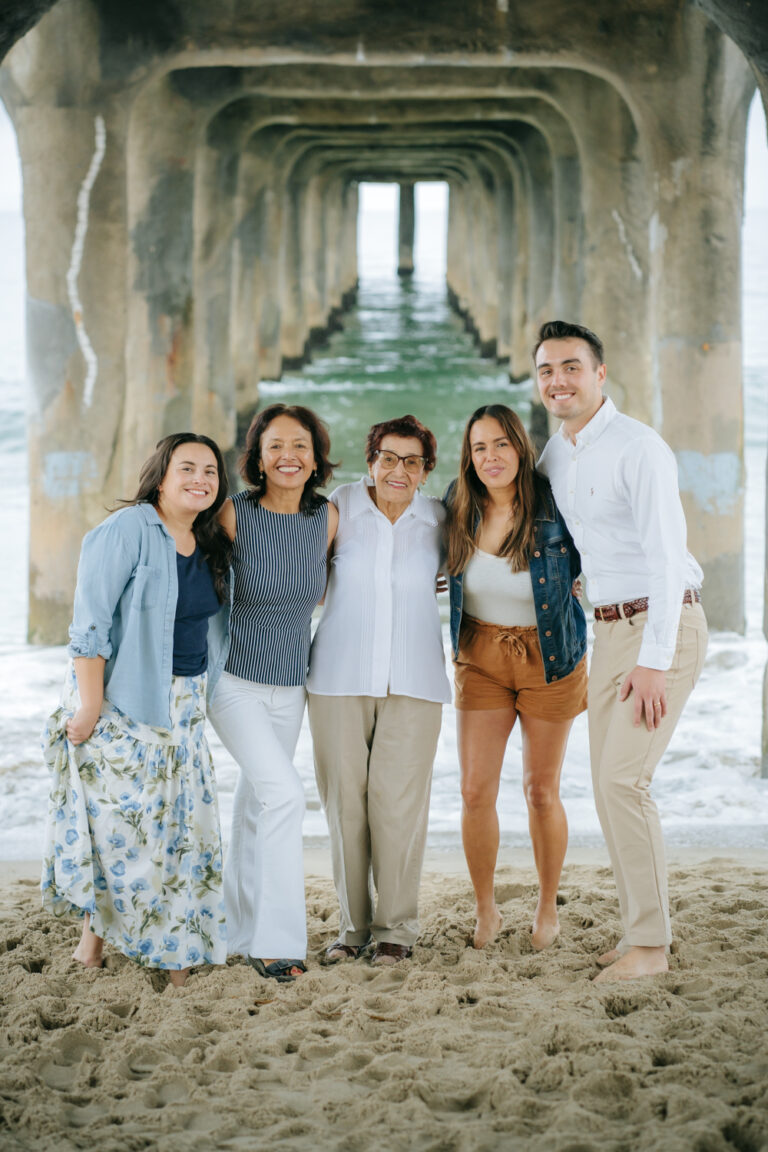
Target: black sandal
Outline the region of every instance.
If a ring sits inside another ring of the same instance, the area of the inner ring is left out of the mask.
[[[302,974],[306,973],[307,969],[303,961],[298,960],[280,959],[274,961],[267,965],[259,958],[248,956],[247,963],[255,969],[262,977],[274,979],[278,982],[293,982],[297,977],[290,971],[295,968]]]

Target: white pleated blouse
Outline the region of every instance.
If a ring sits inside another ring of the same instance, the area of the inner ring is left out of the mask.
[[[440,502],[419,492],[394,524],[375,506],[367,490],[373,482],[366,476],[358,482],[341,486],[329,497],[339,510],[339,522],[324,609],[312,645],[307,689],[318,695],[361,695],[381,697],[391,694],[438,702],[450,702],[451,696],[445,665],[442,631],[434,585],[442,560],[445,511]]]

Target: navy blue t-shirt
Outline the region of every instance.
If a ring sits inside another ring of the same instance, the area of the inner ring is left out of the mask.
[[[208,618],[217,612],[220,606],[208,564],[198,547],[189,557],[176,553],[178,584],[178,594],[174,630],[173,663],[173,675],[186,676],[197,676],[206,671],[208,659],[207,639],[208,627]]]

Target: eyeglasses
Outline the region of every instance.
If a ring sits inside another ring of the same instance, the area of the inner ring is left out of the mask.
[[[424,456],[411,455],[401,456],[393,452],[386,450],[376,450],[375,455],[384,468],[389,469],[394,469],[397,465],[398,461],[402,461],[405,471],[411,474],[418,474],[424,468],[425,460]]]

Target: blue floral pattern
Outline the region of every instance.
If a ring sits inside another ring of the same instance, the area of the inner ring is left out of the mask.
[[[106,701],[91,737],[78,747],[68,742],[64,726],[78,706],[77,683],[70,663],[61,706],[49,718],[43,736],[44,758],[52,776],[42,878],[43,906],[55,915],[90,913],[92,929],[133,961],[151,967],[179,969],[198,964],[224,964],[227,953],[222,884],[222,853],[215,780],[205,734],[205,676],[172,678],[170,729],[155,728],[132,720]]]

